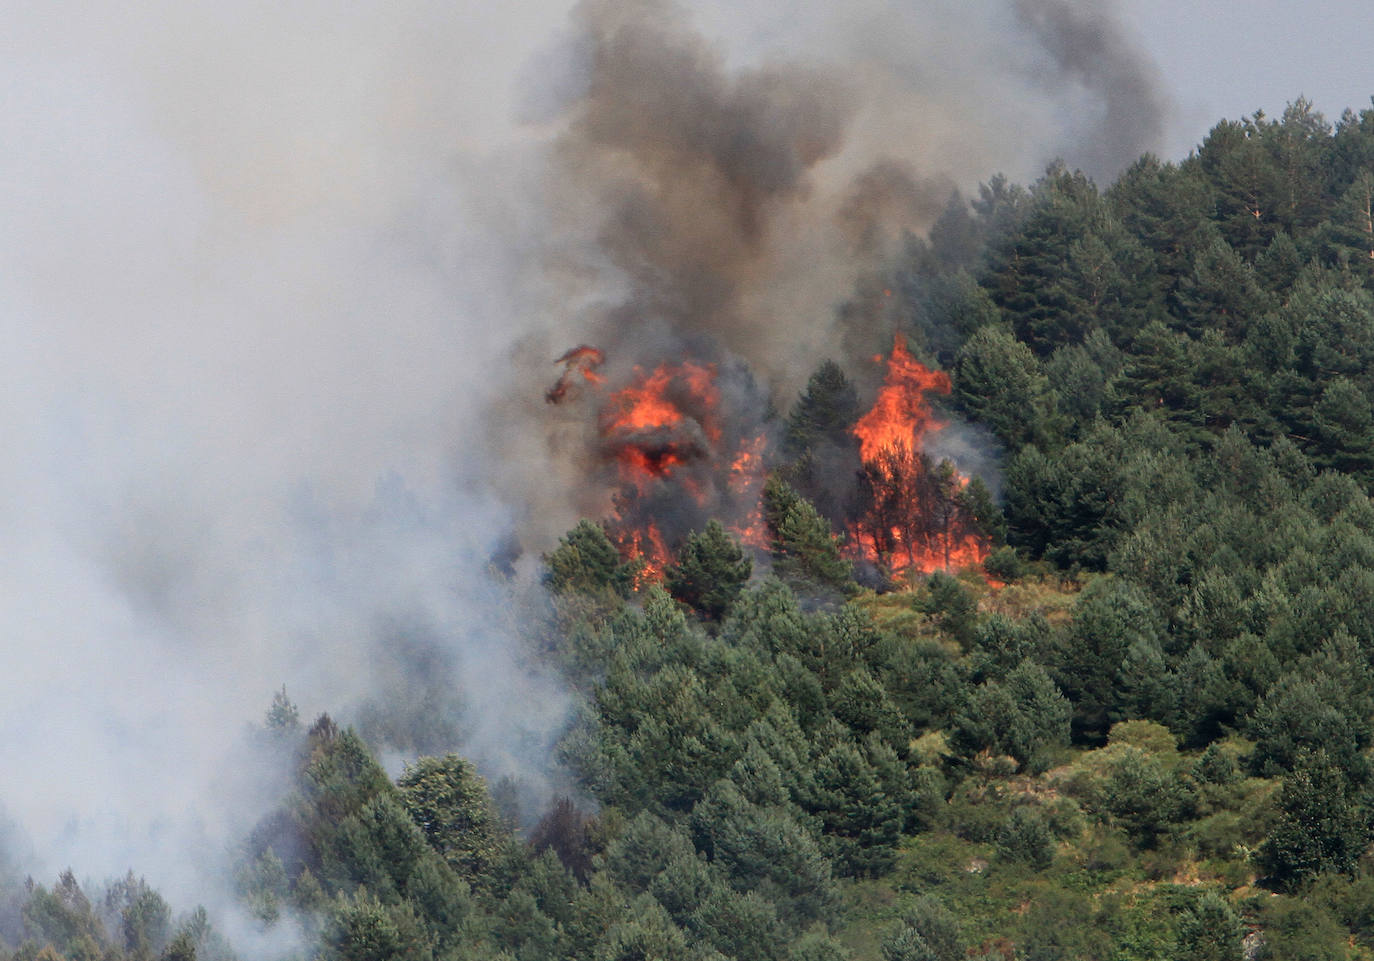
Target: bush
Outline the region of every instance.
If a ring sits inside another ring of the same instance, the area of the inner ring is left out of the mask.
[[[1044,870],[1053,862],[1055,848],[1053,833],[1044,812],[1036,807],[1023,806],[1013,810],[998,832],[996,839],[996,846],[999,857],[1009,861],[1025,864],[1037,870]]]
[[[991,577],[1004,582],[1008,582],[1021,579],[1025,576],[1028,569],[1027,564],[1014,547],[1004,546],[994,551],[984,560],[983,569]]]

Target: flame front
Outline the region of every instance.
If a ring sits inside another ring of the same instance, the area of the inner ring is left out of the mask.
[[[598,422],[601,460],[617,472],[608,527],[625,558],[640,562],[639,587],[662,579],[683,539],[711,518],[719,519],[747,546],[763,552],[772,547],[759,503],[770,460],[767,437],[757,416],[761,403],[725,411],[715,365],[687,361],[661,364],[648,372],[636,367],[629,385],[603,396]],[[929,396],[950,393],[949,376],[920,364],[898,334],[886,362],[885,378],[872,407],[850,428],[859,448],[850,493],[835,503],[834,527],[845,532],[847,555],[890,575],[980,566],[990,547],[972,517],[966,477],[947,461],[936,462],[921,449],[927,437],[946,426],[934,415]],[[581,345],[557,360],[565,366],[556,401],[570,390],[574,379],[600,385],[601,351]]]
[[[622,479],[642,488],[653,479],[668,478],[679,467],[691,460],[709,456],[720,434],[716,410],[719,399],[713,367],[686,362],[680,365],[662,364],[647,376],[638,370],[635,382],[611,396],[601,414],[601,433],[607,447],[614,452],[621,469]]]
[[[948,394],[952,388],[948,374],[925,367],[910,354],[900,334],[895,337],[884,380],[873,407],[857,421],[852,432],[860,442],[860,508],[850,525],[850,547],[854,558],[872,561],[894,573],[910,572],[923,573],[982,565],[990,546],[974,527],[963,494],[970,480],[947,461],[936,463],[920,449],[925,436],[946,426],[934,416],[926,397],[929,393]]]
[[[873,408],[854,425],[853,433],[860,440],[862,461],[871,462],[885,451],[898,449],[919,450],[924,435],[945,425],[935,419],[925,398],[928,393],[948,394],[952,388],[948,375],[941,371],[928,369],[908,353],[903,336],[899,334],[895,336],[892,354],[887,360],[887,372]]]

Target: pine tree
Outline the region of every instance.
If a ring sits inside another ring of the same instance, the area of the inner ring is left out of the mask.
[[[804,578],[838,591],[847,592],[853,589],[852,564],[841,556],[838,541],[829,524],[814,507],[781,478],[770,477],[763,490],[763,516],[770,535],[775,573],[784,578]]]
[[[576,591],[607,591],[623,596],[627,596],[633,582],[633,568],[623,562],[621,556],[602,526],[584,519],[560,540],[559,547],[544,558],[547,568],[547,582],[555,592]]]
[[[457,755],[451,754],[441,758],[425,757],[406,769],[397,782],[401,800],[409,814],[428,842],[461,877],[470,882],[483,880],[492,867],[503,841],[499,818],[490,800],[485,782],[468,761]]]
[[[710,620],[720,621],[739,596],[752,571],[752,562],[718,521],[710,520],[704,530],[691,534],[680,551],[678,561],[666,570],[665,585],[672,595]]]

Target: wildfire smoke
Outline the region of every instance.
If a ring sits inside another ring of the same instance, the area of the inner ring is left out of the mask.
[[[863,559],[887,571],[975,563],[980,552],[966,540],[965,511],[954,510],[933,542],[911,518],[879,535],[871,518],[877,503],[895,504],[893,489],[930,486],[941,464],[917,467],[942,427],[929,402],[951,388],[946,374],[923,367],[894,332],[908,329],[912,305],[887,273],[892,259],[951,210],[971,216],[955,192],[977,187],[968,177],[1007,166],[1025,153],[1025,141],[992,143],[1009,124],[968,124],[968,98],[939,87],[940,67],[912,74],[908,55],[939,14],[869,18],[876,6],[836,16],[836,30],[816,32],[837,55],[779,45],[796,59],[773,57],[767,43],[741,56],[715,10],[693,9],[703,29],[692,29],[685,8],[665,0],[581,0],[570,13],[559,94],[537,112],[551,142],[545,200],[553,214],[539,282],[549,328],[531,335],[524,349],[542,365],[569,331],[598,349],[596,365],[584,365],[577,348],[559,361],[566,366],[543,409],[503,412],[511,429],[497,429],[504,446],[541,422],[547,449],[509,454],[512,465],[547,464],[536,485],[517,477],[541,548],[582,516],[609,517],[648,544],[649,523],[669,551],[712,516],[762,546],[756,495],[767,472],[785,464],[774,413],[788,409],[819,360],[834,356],[869,387],[863,358],[883,350],[887,370],[871,410],[853,426],[858,451],[841,442],[812,458],[825,483],[810,498]],[[1138,140],[1159,120],[1147,75],[1116,37],[1110,8],[1080,11],[1059,0],[1011,0],[993,20],[1007,27],[995,40],[961,13],[965,31],[940,31],[968,45],[1011,43],[1019,55],[987,60],[1041,64],[1075,82],[1062,103],[1042,103],[1060,131],[1098,115],[1081,108],[1099,98],[1119,105],[1091,135],[1102,169],[1140,153]],[[1075,156],[1057,141],[1042,148],[1035,169],[1051,156]],[[945,500],[962,496],[958,470],[953,483]],[[890,49],[878,36],[901,35]]]

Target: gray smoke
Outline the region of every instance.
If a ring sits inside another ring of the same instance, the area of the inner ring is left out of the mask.
[[[584,341],[603,350],[611,386],[626,384],[632,370],[688,359],[752,371],[763,389],[739,392],[726,418],[757,428],[769,409],[786,410],[820,358],[837,356],[862,375],[872,354],[889,346],[896,318],[881,284],[870,281],[911,235],[924,234],[960,188],[967,193],[998,168],[1028,180],[1058,155],[1108,177],[1157,139],[1165,115],[1148,65],[1122,36],[1109,5],[1009,0],[971,10],[952,3],[901,4],[870,0],[841,5],[798,3],[749,10],[711,2],[688,10],[668,0],[582,0],[544,59],[559,85],[554,95],[535,81],[526,115],[551,138],[549,202],[556,215],[544,256],[542,323],[524,339],[516,359],[533,385],[553,382],[552,359]],[[507,440],[511,470],[501,486],[525,491],[531,545],[543,550],[579,516],[604,516],[612,507],[595,431],[599,394],[591,389],[550,411],[534,389],[501,411],[497,433]]]
[[[500,362],[514,341],[523,247],[542,233],[536,157],[510,130],[509,72],[535,45],[514,17],[544,17],[538,5],[515,5],[500,18],[463,6],[422,2],[191,9],[157,0],[129,5],[11,10],[0,73],[7,94],[0,112],[0,328],[3,332],[0,497],[0,615],[7,657],[0,685],[0,760],[8,773],[0,807],[22,832],[20,870],[50,884],[65,865],[97,881],[135,868],[183,908],[216,895],[228,849],[269,803],[277,781],[242,758],[240,742],[284,683],[307,720],[326,710],[343,722],[368,722],[404,750],[466,749],[492,773],[540,777],[561,721],[562,693],[524,663],[508,587],[487,577],[487,561],[509,531],[509,511],[491,489],[481,410],[510,389]],[[452,53],[476,29],[488,40],[468,58]],[[395,705],[418,703],[430,716],[399,716]]]
[[[267,775],[226,760],[284,683],[308,719],[320,711],[374,727],[401,755],[453,746],[478,755],[489,772],[540,781],[562,718],[562,696],[526,657],[518,602],[537,577],[538,556],[582,514],[605,512],[605,492],[585,483],[595,448],[589,401],[545,405],[555,357],[584,341],[607,350],[607,376],[686,354],[747,372],[726,385],[736,405],[789,404],[816,360],[836,351],[834,311],[861,272],[929,225],[955,187],[968,191],[998,169],[1025,181],[1055,155],[1107,175],[1141,144],[1103,130],[1152,133],[1143,106],[1156,101],[1138,57],[1112,29],[1108,7],[1078,20],[1051,4],[886,3],[698,4],[691,17],[670,3],[434,0],[208,6],[144,0],[129,4],[47,4],[11,9],[0,45],[0,223],[1,530],[0,617],[8,655],[0,685],[2,812],[25,836],[22,869],[49,881],[68,863],[84,878],[144,872],[180,906],[209,896],[193,851],[221,852],[262,809]],[[489,576],[489,560],[515,530],[527,549],[511,582]]]
[[[1100,3],[1073,3],[1068,0],[1014,0],[1017,18],[1028,28],[1050,56],[1053,72],[1044,79],[1052,89],[1066,80],[1081,87],[1089,99],[1081,149],[1075,152],[1074,163],[1099,178],[1113,177],[1143,153],[1157,148],[1165,129],[1167,106],[1154,68],[1130,43],[1110,6]]]

